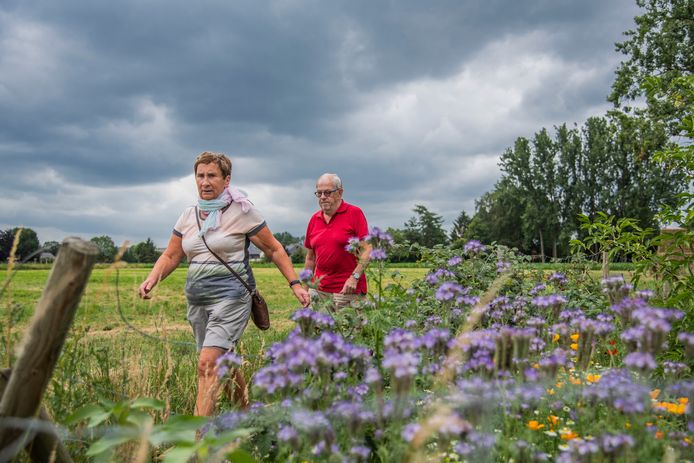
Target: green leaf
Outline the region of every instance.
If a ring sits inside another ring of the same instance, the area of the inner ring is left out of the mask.
[[[200,445],[181,445],[172,448],[166,452],[164,456],[163,463],[187,463],[194,456],[198,449]]]
[[[252,457],[249,453],[242,449],[236,449],[231,452],[227,453],[226,457],[230,462],[235,463],[257,463],[257,460]]]
[[[79,408],[75,411],[65,420],[65,424],[72,425],[87,419],[89,419],[93,416],[97,415],[101,415],[104,413],[104,409],[97,405],[93,404],[89,404]]]
[[[127,434],[123,434],[119,433],[118,435],[105,436],[95,442],[91,445],[86,454],[88,456],[94,456],[102,453],[112,448],[127,442],[133,439],[133,436]]]
[[[151,398],[138,398],[133,400],[131,404],[131,408],[147,408],[155,410],[163,410],[165,407],[165,402],[157,399]]]

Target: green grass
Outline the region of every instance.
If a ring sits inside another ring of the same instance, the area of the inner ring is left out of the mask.
[[[156,287],[151,300],[141,300],[137,294],[138,287],[150,271],[152,266],[128,265],[118,270],[108,266],[99,266],[93,270],[77,311],[75,319],[44,401],[50,412],[59,422],[82,405],[97,402],[101,396],[115,401],[130,397],[157,397],[168,403],[168,412],[192,414],[195,399],[197,355],[193,343],[193,336],[186,318],[187,305],[183,291],[187,268],[180,267]],[[264,350],[273,343],[283,339],[295,324],[288,318],[299,306],[284,278],[274,266],[253,265],[258,286],[268,302],[272,324],[269,330],[262,332],[249,323],[238,348],[248,363],[244,371],[247,379],[260,367]],[[49,275],[49,266],[32,266],[18,269],[0,300],[1,319],[0,368],[10,366],[9,352],[14,352],[38,302]],[[404,286],[427,273],[425,268],[388,268],[384,284],[395,282],[391,273],[398,271],[397,281]],[[129,328],[129,324],[144,332],[146,336]]]

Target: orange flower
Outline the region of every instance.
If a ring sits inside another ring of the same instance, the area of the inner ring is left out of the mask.
[[[549,415],[547,418],[550,424],[550,427],[556,426],[559,421],[559,417],[554,415]]]
[[[571,349],[577,351],[578,349],[578,344],[576,343],[572,343],[570,346]]]
[[[571,340],[575,342],[579,339],[579,333],[575,333],[570,335]]]
[[[557,388],[560,389],[563,387],[564,383],[560,381],[561,382],[557,382],[556,385]]]
[[[534,431],[539,430],[545,427],[545,425],[544,424],[540,424],[537,420],[532,420],[527,423],[527,427],[532,430]]]
[[[559,431],[560,437],[564,440],[570,440],[574,439],[578,437],[578,434],[570,429],[571,428],[563,428]]]
[[[601,375],[595,374],[589,374],[587,375],[586,376],[586,381],[590,383],[594,383],[599,381],[601,377]]]
[[[686,405],[688,403],[689,399],[686,397],[681,397],[677,399],[680,404]]]
[[[655,389],[650,392],[650,397],[654,400],[656,400],[660,394],[661,390],[659,389]]]
[[[661,431],[656,431],[655,436],[656,439],[662,439],[664,437],[664,433]]]
[[[583,384],[579,378],[572,377],[574,376],[569,376],[569,380],[572,384],[577,385]]]

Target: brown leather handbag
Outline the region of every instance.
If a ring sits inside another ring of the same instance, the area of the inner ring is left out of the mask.
[[[251,309],[251,318],[254,324],[261,330],[266,330],[270,328],[270,319],[268,307],[266,301],[257,289],[252,289],[229,264],[218,256],[215,252],[211,250],[203,235],[202,240],[209,252],[216,258],[241,282],[251,295],[252,302]],[[196,206],[196,218],[199,229],[201,229],[198,210]]]

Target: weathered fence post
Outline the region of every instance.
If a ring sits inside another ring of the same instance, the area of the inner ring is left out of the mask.
[[[47,432],[39,430],[36,435],[27,446],[26,449],[32,461],[41,462],[66,463],[72,463],[72,459],[60,440],[54,432]],[[0,370],[0,396],[1,398],[11,375],[11,369]],[[42,420],[37,423],[45,422],[45,426],[50,426],[50,417],[42,406],[39,411],[38,419]]]
[[[0,454],[10,446],[20,451],[26,444],[27,435],[24,430],[2,425],[2,419],[7,418],[31,418],[36,417],[40,407],[41,399],[51,377],[65,340],[79,302],[98,254],[98,248],[92,243],[73,237],[69,237],[64,240],[32,319],[20,345],[18,358],[0,402]]]

